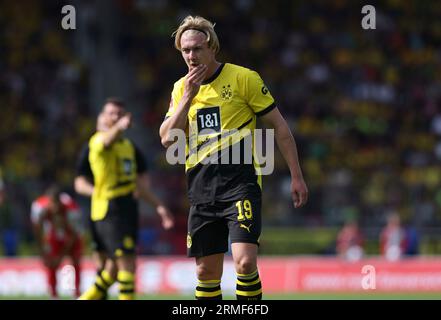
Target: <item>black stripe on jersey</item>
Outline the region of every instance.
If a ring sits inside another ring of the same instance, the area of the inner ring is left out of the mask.
[[[133,147],[135,151],[136,170],[137,174],[140,174],[147,173],[148,169],[147,162],[142,152],[137,146],[136,144],[132,142]]]
[[[276,108],[276,104],[274,103],[272,104],[263,110],[254,114],[256,114],[256,116],[260,117],[268,113],[274,109]]]
[[[246,126],[250,123],[251,123],[253,119],[250,119],[241,125],[236,129],[232,129],[226,132],[220,136],[219,135],[210,139],[208,139],[203,142],[199,145],[197,147],[197,151],[200,151],[201,148],[207,145],[209,145],[213,143],[219,141],[217,140],[225,138],[227,137],[233,133],[235,133],[236,132],[232,130],[240,130]]]
[[[93,174],[90,166],[89,159],[89,147],[88,143],[83,145],[79,158],[77,159],[76,168],[76,175],[79,176],[85,176],[89,180],[93,182]]]
[[[215,200],[220,201],[227,201],[240,200],[239,198],[244,195],[252,195],[257,197],[261,197],[261,191],[253,163],[249,164],[210,164],[212,163],[205,164],[199,163],[186,171],[188,188],[188,197],[192,205],[211,202]],[[243,159],[242,154],[240,159]]]
[[[218,140],[226,136],[217,135],[217,136],[208,139],[204,141],[199,145],[197,147],[197,151],[200,151],[201,148],[207,145],[209,145],[215,142],[216,142],[220,141]]]
[[[246,126],[250,123],[251,123],[253,119],[252,118],[250,119],[238,127],[237,130],[240,130]]]
[[[222,70],[225,64],[223,62],[218,68],[214,74],[208,79],[205,80],[200,84],[204,85],[208,84],[215,80],[218,77]]]
[[[110,189],[115,189],[121,187],[126,186],[135,182],[133,181],[130,180],[130,181],[121,182],[111,187]]]

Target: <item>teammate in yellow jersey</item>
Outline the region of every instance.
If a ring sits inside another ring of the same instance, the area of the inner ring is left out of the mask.
[[[231,248],[237,274],[236,299],[258,300],[262,298],[262,289],[257,264],[258,241],[261,231],[261,181],[252,149],[253,162],[244,161],[249,150],[242,146],[249,136],[253,136],[257,117],[261,118],[269,127],[273,128],[277,144],[289,167],[292,179],[291,186],[292,198],[296,209],[307,203],[308,192],[299,163],[296,144],[288,126],[275,104],[274,100],[258,73],[249,69],[229,63],[221,63],[216,60],[216,55],[219,50],[219,42],[212,23],[201,17],[187,16],[175,32],[175,47],[180,51],[188,69],[187,75],[176,82],[172,92],[170,106],[160,130],[161,142],[167,148],[176,143],[176,130],[183,130],[186,134],[186,172],[188,180],[188,193],[191,205],[188,222],[188,234],[187,238],[188,256],[196,258],[198,284],[195,293],[196,299],[222,299],[221,283],[224,253],[228,251],[228,236],[231,241]],[[205,161],[234,150],[236,145],[240,146],[240,162]]]
[[[95,133],[89,141],[89,148],[88,159],[93,177],[93,185],[89,185],[89,188],[84,188],[84,180],[82,190],[85,195],[92,193],[91,212],[91,218],[94,223],[96,240],[100,241],[100,249],[107,257],[103,271],[97,275],[95,283],[79,298],[83,300],[96,300],[105,297],[107,290],[116,280],[119,284],[119,299],[124,300],[134,299],[135,287],[135,253],[137,240],[138,222],[138,204],[136,198],[139,198],[155,206],[162,220],[162,224],[165,229],[170,229],[174,224],[174,219],[169,211],[154,194],[150,192],[149,182],[146,173],[145,161],[136,146],[127,138],[122,135],[131,125],[131,115],[125,112],[124,103],[117,99],[108,99],[103,107],[102,114],[106,120],[108,129]]]
[[[74,189],[78,194],[90,199],[93,193],[93,174],[90,167],[89,158],[89,147],[87,141],[82,148],[76,164],[76,176],[74,180]],[[96,222],[92,220],[89,213],[88,217],[90,229],[92,253],[92,258],[96,266],[98,278],[103,273],[107,258],[104,246],[96,232]],[[97,118],[96,131],[106,131],[108,128],[105,114],[100,113]],[[112,263],[113,266],[111,274],[116,274],[116,265]],[[102,298],[103,300],[107,299],[107,292]]]

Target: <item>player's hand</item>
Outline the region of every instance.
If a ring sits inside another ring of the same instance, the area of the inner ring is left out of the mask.
[[[202,82],[205,78],[207,70],[207,66],[203,64],[200,64],[195,67],[190,69],[188,73],[185,78],[184,85],[184,95],[192,99],[196,96],[199,91]]]
[[[308,199],[308,190],[305,182],[303,178],[292,178],[291,187],[291,194],[294,205],[295,208],[299,208],[304,205],[305,205]]]
[[[119,119],[116,124],[121,131],[123,131],[127,130],[130,126],[132,122],[132,115],[131,113],[127,113]]]
[[[162,225],[165,230],[168,230],[174,227],[174,218],[170,211],[165,206],[161,205],[159,205],[156,209],[162,220]]]

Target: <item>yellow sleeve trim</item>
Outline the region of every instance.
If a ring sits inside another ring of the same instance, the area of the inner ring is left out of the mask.
[[[255,112],[256,116],[260,117],[268,113],[274,109],[276,108],[276,104],[274,103],[271,104],[271,105],[260,111],[256,113]]]

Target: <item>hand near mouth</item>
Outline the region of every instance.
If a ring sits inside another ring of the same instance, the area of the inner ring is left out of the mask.
[[[202,82],[205,78],[207,70],[207,66],[203,64],[199,64],[195,66],[190,65],[189,71],[187,75],[186,74],[185,85],[185,94],[187,94],[189,98],[194,98],[198,92],[201,84]]]

